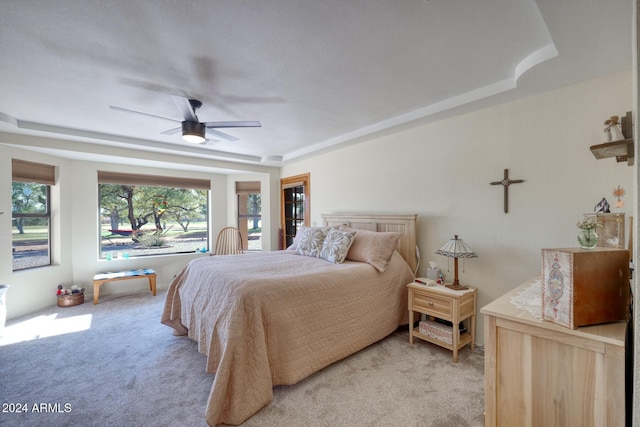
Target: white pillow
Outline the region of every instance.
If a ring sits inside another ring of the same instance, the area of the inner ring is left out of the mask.
[[[306,228],[302,233],[296,249],[296,253],[300,255],[315,257],[318,257],[322,247],[325,238],[325,234],[322,229],[314,228]]]
[[[286,248],[286,250],[296,251],[298,247],[299,242],[303,234],[306,229],[317,229],[322,230],[322,232],[326,235],[330,229],[334,228],[332,227],[314,227],[304,226],[304,225],[299,227],[297,231],[293,241],[291,245]]]
[[[331,229],[327,234],[323,243],[319,257],[333,263],[342,263],[345,259],[350,248],[354,240],[355,233],[351,232],[342,231],[335,229]]]

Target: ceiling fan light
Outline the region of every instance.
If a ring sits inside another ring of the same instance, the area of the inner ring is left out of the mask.
[[[205,135],[206,128],[203,123],[188,121],[182,121],[182,135],[184,140],[188,142],[198,144],[202,143],[206,140]]]
[[[199,135],[186,134],[182,136],[184,140],[190,143],[199,144],[203,143],[205,140],[205,138]]]

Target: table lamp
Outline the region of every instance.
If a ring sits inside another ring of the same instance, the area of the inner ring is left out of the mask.
[[[473,258],[478,256],[466,245],[463,240],[458,238],[456,234],[453,239],[451,239],[435,252],[436,254],[443,255],[450,258],[454,258],[454,282],[445,287],[456,290],[466,290],[468,287],[460,285],[458,277],[458,258]]]

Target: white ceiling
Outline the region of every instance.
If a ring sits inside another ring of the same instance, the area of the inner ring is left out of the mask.
[[[114,145],[191,157],[276,166],[320,151],[335,148],[374,133],[425,122],[631,68],[632,0],[187,0],[183,1],[101,0],[3,0],[0,6],[0,132],[42,136],[83,142],[81,153],[99,160],[100,145]],[[260,120],[262,128],[224,129],[240,140],[196,146],[183,141],[179,135],[164,135],[160,132],[176,127],[176,122],[109,109],[111,105],[181,121],[181,116],[172,101],[171,94],[200,99],[205,104],[197,112],[200,121]],[[57,152],[54,141],[48,151]],[[67,150],[58,155],[74,156]]]

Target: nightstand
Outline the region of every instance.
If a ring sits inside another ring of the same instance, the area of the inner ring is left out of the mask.
[[[409,328],[409,341],[412,345],[414,337],[430,342],[453,351],[453,362],[458,362],[458,351],[466,345],[470,343],[470,350],[474,350],[476,322],[476,303],[477,289],[473,288],[457,291],[439,285],[427,286],[416,283],[407,284],[408,292]],[[416,312],[439,319],[446,320],[452,323],[451,332],[451,344],[442,338],[421,333],[419,327],[414,327],[414,316]],[[457,333],[459,323],[469,318],[469,332]]]

